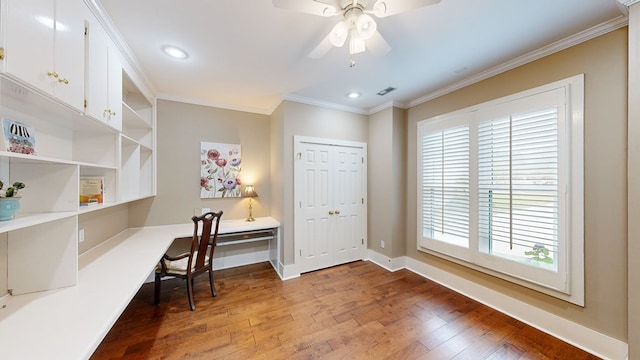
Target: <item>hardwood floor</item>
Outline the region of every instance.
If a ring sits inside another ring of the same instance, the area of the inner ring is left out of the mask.
[[[411,272],[403,269],[392,273],[370,262],[360,261],[302,275],[296,279],[281,281],[268,262],[215,272],[217,297],[210,297],[207,276],[197,277],[194,292],[197,310],[189,311],[184,281],[175,279],[164,281],[161,305],[153,306],[153,284],[145,284],[138,293],[93,355],[92,359],[392,359],[598,359],[596,357]]]

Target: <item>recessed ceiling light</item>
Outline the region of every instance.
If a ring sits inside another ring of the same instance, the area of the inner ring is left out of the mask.
[[[162,48],[163,52],[170,56],[171,57],[178,59],[186,59],[189,55],[183,50],[174,46],[163,46]]]
[[[348,97],[352,99],[355,99],[361,96],[361,94],[357,92],[351,92],[347,94]]]

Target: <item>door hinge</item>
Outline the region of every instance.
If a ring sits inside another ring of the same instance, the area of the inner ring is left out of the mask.
[[[362,240],[362,245],[364,245],[364,239],[360,239]]]
[[[302,252],[300,249],[299,252],[300,256],[302,256]]]
[[[361,158],[361,163],[364,163],[364,157]]]
[[[5,58],[5,50],[4,48],[0,48],[0,60],[4,60]]]
[[[87,108],[88,104],[86,99],[85,98],[83,105],[85,109]]]
[[[301,160],[302,158],[302,153],[297,153],[298,160]]]
[[[361,201],[363,205],[364,203],[364,198],[361,198]]]
[[[85,36],[88,35],[88,31],[89,31],[88,27],[85,26],[84,30],[84,34]]]
[[[299,203],[299,207],[301,208],[302,207],[301,204],[301,200]]]

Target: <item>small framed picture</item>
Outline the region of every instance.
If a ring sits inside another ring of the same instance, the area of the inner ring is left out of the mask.
[[[10,152],[23,154],[36,155],[35,130],[27,124],[7,118],[2,119],[3,141],[3,150]]]

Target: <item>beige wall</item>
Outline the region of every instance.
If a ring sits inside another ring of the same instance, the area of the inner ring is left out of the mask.
[[[78,244],[78,250],[79,254],[83,253],[107,239],[115,235],[129,227],[129,219],[128,204],[121,205],[83,214],[78,217],[78,230],[84,229],[85,233],[85,241]]]
[[[628,107],[629,111],[628,132],[628,252],[628,330],[629,359],[640,359],[640,309],[637,305],[640,301],[640,256],[640,221],[640,169],[640,118],[640,69],[640,16],[640,2],[630,6],[629,21],[629,80]]]
[[[129,209],[131,227],[137,226],[182,223],[189,222],[196,208],[209,208],[213,211],[224,210],[223,219],[244,218],[248,215],[248,199],[237,198],[223,199],[201,199],[199,187],[200,171],[200,141],[241,144],[242,148],[242,169],[240,177],[244,184],[254,183],[259,197],[253,201],[253,216],[268,216],[271,205],[270,162],[270,121],[269,116],[257,114],[163,100],[159,100],[157,106],[157,197],[132,203]]]
[[[283,243],[283,254],[282,261],[284,265],[294,264],[293,213],[293,154],[294,136],[303,136],[350,141],[367,142],[368,134],[368,116],[334,110],[288,101],[284,101],[276,111],[277,115],[274,119],[276,126],[281,133],[273,134],[274,138],[281,140],[281,142],[273,143],[271,153],[282,157],[273,159],[281,170],[276,176],[282,185],[282,202],[279,209],[273,209],[277,213],[282,214],[282,218],[278,219],[282,222],[281,235]]]
[[[368,248],[390,258],[397,258],[405,255],[406,234],[404,201],[406,189],[404,185],[406,181],[406,117],[405,110],[393,107],[381,111],[369,117],[368,170]],[[385,248],[381,246],[381,241],[385,241]]]
[[[627,193],[626,189],[627,83],[627,27],[592,40],[412,108],[408,112],[408,160],[409,166],[407,185],[407,255],[411,257],[493,289],[623,341],[627,339]],[[585,73],[585,260],[586,296],[584,309],[568,303],[425,254],[416,249],[416,157],[416,135],[418,121],[565,78],[580,73]]]

